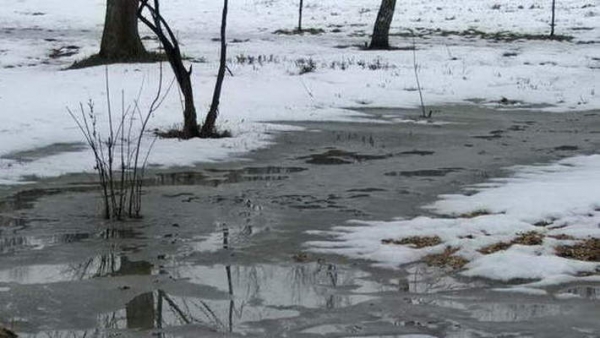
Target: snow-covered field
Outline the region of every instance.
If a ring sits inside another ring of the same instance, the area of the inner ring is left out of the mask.
[[[226,78],[218,126],[232,131],[234,138],[215,140],[157,140],[149,161],[156,166],[186,166],[197,162],[224,160],[270,144],[273,132],[289,128],[267,123],[271,121],[317,120],[361,120],[357,113],[344,109],[351,107],[416,107],[419,102],[410,47],[417,46],[416,59],[426,105],[473,102],[491,105],[504,98],[553,113],[600,109],[600,5],[597,0],[566,0],[557,2],[557,34],[573,36],[571,43],[527,38],[511,41],[471,36],[478,33],[548,34],[551,1],[414,0],[399,2],[392,30],[392,44],[401,49],[393,51],[364,51],[357,47],[367,42],[380,0],[305,0],[305,27],[324,29],[323,35],[273,35],[277,29],[295,29],[297,0],[235,0],[231,4],[228,36],[231,75]],[[555,257],[552,248],[575,240],[552,238],[556,235],[568,235],[574,238],[599,237],[597,204],[600,200],[600,157],[576,157],[550,166],[518,169],[515,178],[493,182],[473,196],[446,196],[432,206],[437,213],[462,215],[484,210],[486,214],[474,217],[402,220],[339,228],[340,243],[318,243],[320,248],[393,265],[411,262],[451,245],[460,249],[457,253],[470,261],[464,274],[502,279],[531,278],[542,279],[537,285],[567,280],[581,272],[594,272],[598,266]],[[63,71],[73,62],[98,51],[104,15],[104,1],[26,0],[0,2],[0,184],[14,184],[26,177],[44,177],[93,170],[93,160],[88,151],[75,148],[68,152],[30,158],[24,152],[45,146],[83,142],[81,134],[69,116],[65,107],[77,108],[80,102],[94,101],[100,117],[106,118],[105,67]],[[207,111],[217,70],[220,0],[170,0],[163,3],[163,11],[181,39],[183,53],[195,62],[193,76],[198,112]],[[139,65],[113,65],[108,68],[111,96],[118,112],[122,98],[126,105],[131,104],[141,90],[141,106],[148,105],[159,80],[157,64]],[[150,121],[150,128],[168,129],[182,121],[179,95],[173,90]],[[476,251],[489,244],[510,240],[534,229],[544,236],[543,244],[534,246],[513,245],[507,250],[485,256]],[[438,234],[444,244],[419,250],[381,243],[381,239]],[[315,71],[299,75],[298,59],[314,60]],[[77,51],[75,55],[53,58],[49,55],[68,50]],[[536,268],[521,269],[517,263],[526,261]],[[543,228],[532,224],[542,221],[551,223]],[[157,47],[152,40],[146,40],[149,50]],[[409,29],[417,33],[416,39],[410,38]],[[151,35],[142,27],[142,36]],[[173,77],[167,69],[165,79]]]
[[[413,70],[413,53],[405,50],[386,52],[363,51],[351,46],[364,44],[368,39],[380,0],[335,0],[305,1],[305,27],[323,29],[326,33],[318,35],[290,36],[272,34],[279,29],[293,29],[296,23],[296,0],[238,0],[231,3],[229,26],[230,67],[234,75],[226,78],[219,123],[222,128],[231,130],[235,137],[226,140],[181,142],[159,139],[149,161],[158,165],[190,165],[196,162],[218,160],[268,144],[270,131],[281,129],[261,122],[273,120],[337,120],[350,118],[350,113],[340,107],[367,106],[404,107],[416,106],[419,101]],[[80,151],[32,159],[6,155],[54,144],[81,142],[82,138],[65,107],[77,108],[80,102],[94,101],[98,113],[106,117],[104,67],[97,67],[74,71],[62,70],[73,62],[97,52],[104,18],[104,1],[68,2],[63,0],[33,1],[4,1],[0,15],[0,157],[0,183],[14,183],[24,176],[50,176],[92,170],[92,159]],[[416,39],[419,73],[427,104],[458,103],[468,99],[499,100],[504,97],[530,104],[553,105],[547,111],[586,110],[600,107],[598,84],[599,53],[595,42],[600,41],[600,9],[595,2],[570,0],[558,3],[557,34],[572,35],[575,42],[530,41],[503,42],[435,33]],[[438,1],[406,1],[399,4],[391,34],[438,29],[449,31],[478,30],[491,33],[503,31],[526,34],[546,34],[549,28],[550,2],[528,1]],[[207,111],[217,70],[219,18],[221,1],[170,0],[161,7],[180,37],[185,55],[202,62],[194,64],[195,93],[199,112]],[[131,104],[143,86],[142,104],[148,104],[158,83],[158,65],[116,65],[108,68],[113,102],[120,102],[123,92],[126,105]],[[151,128],[167,129],[181,122],[181,105],[176,91],[172,91],[166,102],[151,120]],[[300,76],[296,60],[312,58],[317,66],[315,71]],[[79,47],[76,55],[54,58],[48,56],[55,50],[69,46]],[[412,47],[412,38],[392,36],[392,43],[399,47]],[[142,28],[142,36],[150,36],[149,32]],[[151,41],[147,41],[150,49],[157,48]]]

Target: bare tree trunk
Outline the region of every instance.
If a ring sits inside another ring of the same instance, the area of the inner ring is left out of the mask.
[[[299,32],[302,32],[302,28],[303,10],[303,0],[300,0],[299,5],[299,13],[298,28],[297,28]]]
[[[160,5],[159,0],[154,0],[154,6],[150,5],[147,0],[141,0],[141,4],[137,13],[138,18],[149,28],[156,34],[159,39],[174,73],[184,98],[184,124],[181,137],[187,139],[199,136],[199,130],[197,122],[197,116],[194,102],[193,91],[191,80],[192,66],[188,70],[183,63],[178,41],[172,30],[164,18],[160,15]],[[146,18],[143,14],[145,9],[149,12],[151,19]]]
[[[552,11],[551,28],[550,37],[554,37],[555,31],[555,14],[556,0],[552,0]]]
[[[216,136],[216,120],[218,115],[218,111],[223,83],[227,67],[226,63],[227,53],[226,32],[227,24],[228,4],[228,0],[224,0],[224,5],[222,14],[221,31],[221,41],[220,64],[212,101],[211,106],[201,130],[200,137],[207,138]]]
[[[147,53],[139,36],[137,14],[139,0],[107,0],[105,21],[99,56],[105,59],[119,61],[129,61],[145,57]]]
[[[393,18],[396,4],[396,0],[382,0],[382,1],[375,24],[372,39],[370,44],[369,49],[390,49],[389,40],[389,32]]]

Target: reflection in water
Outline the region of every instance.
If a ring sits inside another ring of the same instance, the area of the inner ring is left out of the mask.
[[[408,274],[405,280],[400,280],[399,284],[401,291],[420,294],[426,294],[482,287],[486,285],[483,281],[474,281],[462,282],[455,278],[452,273],[440,268],[427,266],[426,264],[415,264],[405,269]]]
[[[26,226],[27,222],[24,218],[1,215],[0,216],[0,228],[5,227],[21,227]]]
[[[250,167],[239,169],[224,170],[220,169],[210,169],[205,171],[211,174],[208,175],[202,172],[189,172],[159,173],[153,179],[146,182],[151,185],[194,185],[217,186],[222,184],[255,181],[275,181],[287,179],[289,174],[300,172],[307,170],[306,168],[294,167]]]
[[[140,233],[133,229],[129,228],[107,228],[95,234],[80,232],[56,234],[52,235],[34,235],[22,236],[0,232],[0,253],[3,254],[16,252],[26,250],[39,250],[51,246],[59,244],[64,244],[80,242],[95,237],[103,239],[130,239],[141,238]]]
[[[558,296],[564,295],[578,297],[585,299],[594,300],[600,300],[600,286],[573,286],[575,287],[570,287],[562,290],[558,292]]]
[[[103,314],[97,317],[97,330],[69,332],[57,331],[51,336],[62,337],[98,337],[111,330],[153,330],[190,325],[209,330],[221,332],[254,332],[247,324],[263,320],[295,317],[300,314],[293,306],[328,309],[347,306],[370,299],[371,297],[352,293],[351,289],[355,287],[362,288],[360,278],[365,276],[339,269],[336,265],[315,263],[295,266],[291,268],[267,265],[246,267],[242,266],[220,265],[208,267],[187,265],[175,269],[179,273],[179,277],[189,278],[189,282],[216,287],[228,296],[220,298],[203,299],[191,296],[187,293],[180,294],[175,290],[158,289],[136,295],[120,310]],[[128,275],[149,276],[154,275],[157,269],[150,263],[143,261],[132,261],[127,256],[105,256],[101,265],[99,261],[75,267],[78,276],[102,275],[123,276]]]
[[[557,304],[539,304],[517,303],[490,303],[486,304],[477,304],[471,312],[473,317],[480,321],[487,322],[515,322],[526,321],[538,318],[560,315],[567,311]]]
[[[90,238],[90,234],[86,233],[70,233],[66,234],[62,234],[47,236],[14,236],[2,234],[0,238],[0,253],[5,254],[25,250],[38,250],[50,245],[53,245],[65,243],[71,243],[81,241]]]
[[[94,278],[111,276],[121,274],[124,268],[130,263],[124,253],[138,250],[142,245],[124,247],[119,241],[107,243],[103,253],[88,258],[78,263],[25,265],[20,265],[0,271],[0,282],[9,283],[13,282],[26,285],[33,284],[52,283],[83,280]],[[0,253],[8,253],[25,250],[40,250],[48,246],[59,244],[79,242],[89,239],[93,236],[87,233],[68,233],[51,236],[16,236],[0,238]],[[96,236],[105,239],[124,239],[139,238],[139,233],[131,229],[120,228],[118,229],[110,228],[100,231]]]
[[[331,264],[312,263],[287,267],[272,265],[234,266],[230,267],[233,293],[242,307],[246,305],[252,306],[256,304],[271,307],[298,306],[306,308],[339,308],[349,306],[365,300],[370,297],[358,294],[339,293],[336,289],[343,288],[354,288],[360,286],[358,279],[367,275],[352,271],[338,270],[336,266]],[[192,283],[211,286],[228,293],[229,284],[224,284],[220,275],[227,267],[222,265],[206,266],[185,265],[176,268],[174,275],[180,278],[186,278]],[[243,316],[251,317],[256,315],[248,313]],[[257,319],[261,316],[256,314]]]

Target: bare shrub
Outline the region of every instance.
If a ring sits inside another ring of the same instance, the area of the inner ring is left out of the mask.
[[[168,92],[163,95],[162,80],[162,66],[161,64],[159,85],[155,96],[147,111],[142,112],[139,102],[139,96],[134,100],[132,105],[126,107],[124,103],[124,94],[122,94],[120,116],[115,116],[112,106],[108,72],[107,68],[105,75],[108,122],[107,125],[108,131],[104,131],[98,124],[99,115],[96,111],[94,104],[91,100],[85,105],[80,102],[78,114],[67,108],[68,112],[78,126],[94,155],[95,167],[98,177],[103,199],[103,217],[107,219],[121,220],[126,217],[135,218],[140,218],[142,204],[141,200],[144,175],[148,157],[156,139],[155,137],[146,150],[142,152],[143,144],[143,139],[150,117],[160,106]],[[169,89],[174,84],[171,82]]]

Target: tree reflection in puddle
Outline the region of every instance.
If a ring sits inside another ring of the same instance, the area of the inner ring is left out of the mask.
[[[583,286],[575,286],[569,287],[559,291],[557,294],[557,298],[579,298],[591,300],[600,300],[600,286],[581,285]]]
[[[0,253],[4,254],[27,250],[41,251],[45,248],[60,244],[80,242],[95,237],[107,240],[116,240],[118,241],[107,242],[103,250],[104,252],[75,263],[49,264],[20,264],[4,270],[0,270],[0,283],[16,283],[26,285],[76,281],[94,278],[111,276],[118,273],[127,258],[124,254],[137,251],[145,245],[135,244],[125,245],[118,240],[138,238],[139,240],[139,233],[132,229],[121,229],[107,228],[95,234],[83,233],[70,233],[47,236],[13,236],[0,239]]]
[[[487,284],[480,280],[474,280],[462,281],[458,279],[454,271],[436,267],[431,267],[421,263],[417,263],[406,268],[408,275],[406,279],[402,279],[398,282],[400,287],[401,291],[405,291],[418,294],[426,294],[461,290],[479,288],[487,286]]]

